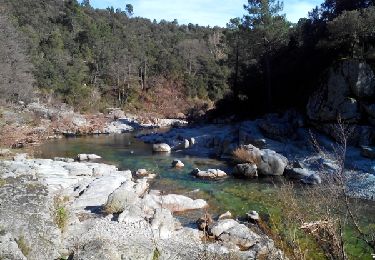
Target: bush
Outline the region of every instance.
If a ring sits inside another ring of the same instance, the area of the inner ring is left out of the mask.
[[[242,147],[240,147],[233,151],[233,158],[236,162],[241,163],[250,163],[258,165],[260,163],[261,159],[256,153],[251,152],[246,149]]]

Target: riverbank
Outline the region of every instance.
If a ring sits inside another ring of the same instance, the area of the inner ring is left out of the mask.
[[[0,190],[0,222],[1,232],[0,255],[12,259],[53,259],[70,256],[74,259],[91,259],[90,257],[106,259],[150,259],[157,255],[157,259],[168,259],[172,257],[178,259],[200,259],[205,256],[209,259],[225,259],[232,257],[240,259],[258,258],[265,254],[271,259],[283,259],[282,253],[276,249],[273,242],[264,235],[256,233],[256,225],[249,223],[241,223],[235,220],[221,220],[213,223],[210,230],[213,240],[208,243],[204,238],[204,233],[196,228],[182,226],[172,215],[177,212],[204,208],[208,205],[204,200],[198,199],[194,200],[182,195],[162,194],[155,190],[149,190],[149,180],[145,178],[135,178],[130,171],[119,171],[115,166],[90,162],[73,162],[73,160],[58,158],[54,160],[46,159],[28,159],[24,156],[19,155],[12,161],[0,161]]]

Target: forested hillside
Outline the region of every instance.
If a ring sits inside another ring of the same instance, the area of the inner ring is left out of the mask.
[[[148,101],[141,99],[149,96],[145,92],[154,92],[156,88],[170,88],[186,99],[193,98],[216,100],[222,98],[228,87],[226,83],[227,71],[226,66],[219,66],[223,55],[219,47],[222,28],[207,28],[192,24],[179,26],[176,20],[172,22],[163,21],[159,23],[141,18],[131,18],[133,13],[132,6],[128,5],[125,11],[111,7],[104,10],[91,8],[89,1],[79,2],[75,0],[64,1],[54,0],[27,1],[23,0],[7,0],[5,10],[11,20],[18,26],[20,31],[28,40],[28,53],[35,68],[34,72],[37,85],[43,95],[57,97],[80,109],[90,109],[94,107],[138,105]],[[162,98],[169,98],[168,94]]]
[[[41,96],[57,99],[70,104],[81,110],[96,110],[111,106],[117,106],[138,111],[145,110],[172,110],[176,112],[185,112],[197,103],[218,102],[219,114],[234,114],[246,116],[257,116],[261,114],[293,107],[304,111],[309,97],[319,86],[323,73],[332,65],[346,59],[362,60],[371,65],[374,57],[375,8],[371,0],[327,0],[310,12],[309,18],[303,18],[296,24],[289,23],[284,15],[282,2],[273,0],[266,1],[250,0],[244,5],[244,17],[230,19],[227,28],[213,28],[190,24],[180,26],[177,20],[170,22],[163,20],[159,22],[137,17],[131,5],[127,5],[126,11],[110,7],[104,10],[91,8],[90,1],[66,0],[41,0],[37,1],[15,0],[3,0],[1,24],[10,28],[17,27],[19,36],[9,41],[24,39],[26,44],[16,43],[26,51],[19,52],[32,64],[35,84]],[[9,99],[22,98],[10,94]]]
[[[228,66],[233,70],[229,79],[232,92],[223,102],[223,106],[227,107],[229,103],[239,113],[256,116],[263,113],[294,107],[304,111],[308,98],[324,78],[321,77],[323,72],[336,63],[346,59],[353,59],[363,61],[372,64],[374,60],[375,12],[374,1],[366,0],[327,0],[310,12],[308,18],[301,18],[297,24],[289,23],[283,14],[282,2],[273,0],[268,1],[250,0],[245,7],[247,14],[242,18],[232,19],[226,32],[226,41],[228,48]]]

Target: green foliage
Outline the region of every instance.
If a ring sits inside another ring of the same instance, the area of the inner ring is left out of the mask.
[[[98,104],[84,104],[89,100],[93,90],[97,92],[113,105],[125,105],[130,102],[126,98],[131,95],[132,89],[152,90],[155,86],[152,82],[161,77],[176,79],[183,81],[189,75],[189,82],[185,82],[186,92],[192,92],[192,96],[198,95],[196,89],[200,89],[200,97],[216,99],[221,97],[227,88],[225,69],[219,64],[220,60],[213,50],[218,49],[219,42],[213,38],[222,34],[222,29],[202,27],[193,25],[178,25],[178,21],[168,22],[164,20],[159,23],[153,23],[149,20],[137,17],[130,18],[134,12],[132,4],[127,4],[125,11],[111,7],[104,10],[92,8],[87,0],[79,4],[77,0],[62,1],[56,0],[33,1],[19,0],[6,0],[8,12],[27,39],[29,54],[35,67],[34,73],[36,77],[39,88],[48,89],[56,96],[80,109],[90,109]]]
[[[155,247],[153,254],[153,258],[151,259],[155,260],[159,260],[161,255],[159,250],[156,248]]]

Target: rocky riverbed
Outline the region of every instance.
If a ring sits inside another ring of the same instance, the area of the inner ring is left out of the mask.
[[[303,119],[297,115],[288,115],[281,119],[275,115],[270,115],[265,118],[252,121],[246,121],[230,124],[211,124],[197,125],[180,128],[174,128],[167,132],[156,132],[136,135],[139,139],[145,142],[154,144],[163,143],[169,146],[173,151],[195,156],[214,156],[223,159],[231,159],[236,148],[243,147],[252,155],[256,149],[256,156],[259,160],[258,164],[239,165],[233,168],[233,173],[238,175],[238,169],[241,168],[243,177],[255,177],[259,174],[264,176],[275,175],[283,175],[289,179],[300,180],[307,184],[318,184],[327,177],[338,170],[339,160],[335,151],[335,142],[326,136],[305,126]],[[375,162],[370,155],[373,148],[348,146],[346,151],[345,174],[348,179],[347,185],[349,192],[353,197],[375,200]],[[368,149],[369,154],[364,154],[364,149]],[[319,147],[319,152],[316,148],[317,143]]]
[[[176,212],[206,208],[208,203],[201,199],[192,199],[183,195],[163,194],[155,190],[149,190],[149,178],[134,178],[130,171],[120,171],[114,166],[92,162],[76,162],[65,158],[45,159],[27,159],[25,155],[18,155],[12,160],[0,161],[0,259],[53,259],[69,256],[73,259],[215,259],[234,257],[241,259],[256,259],[263,257],[270,259],[284,259],[283,254],[275,246],[272,240],[261,234],[254,224],[244,223],[231,219],[222,219],[211,224],[209,232],[212,238],[208,243],[204,238],[204,233],[196,228],[184,226],[172,215]]]

